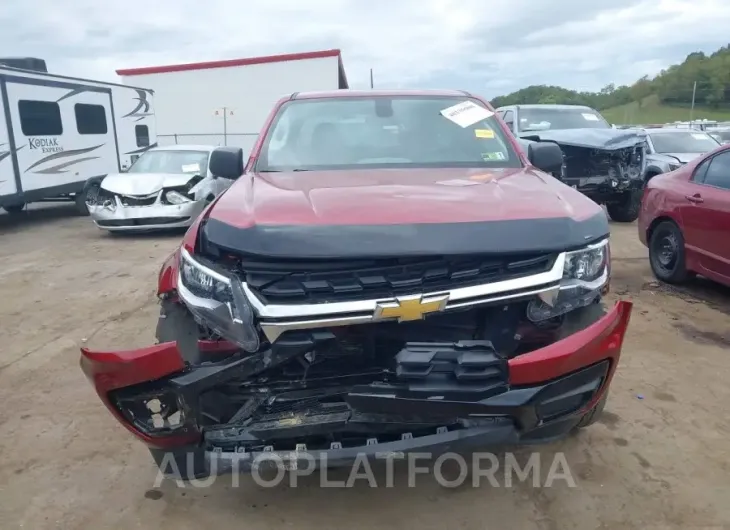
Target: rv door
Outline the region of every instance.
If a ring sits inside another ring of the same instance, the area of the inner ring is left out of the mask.
[[[4,111],[4,105],[0,104],[0,197],[3,196],[15,194],[17,191],[13,161],[7,124],[7,118]],[[0,103],[4,99],[2,94],[3,84],[0,82]]]
[[[57,188],[58,194],[79,192],[88,178],[119,171],[116,138],[112,119],[110,90],[106,88],[77,85],[39,79],[8,79],[7,86],[9,105],[11,111],[13,132],[15,138],[22,191],[26,192],[45,188]]]

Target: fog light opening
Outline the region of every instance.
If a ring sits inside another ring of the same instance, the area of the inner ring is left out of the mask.
[[[183,426],[185,418],[175,393],[168,392],[164,393],[146,393],[142,395],[118,395],[117,400],[118,407],[126,418],[141,431],[153,435],[160,435],[169,433]]]

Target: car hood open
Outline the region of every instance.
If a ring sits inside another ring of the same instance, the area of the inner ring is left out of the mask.
[[[551,141],[562,145],[609,150],[622,149],[635,146],[645,141],[645,134],[640,131],[625,130],[608,128],[604,129],[588,128],[580,129],[551,130],[541,131],[527,131],[519,134],[523,139],[537,141]]]
[[[415,255],[458,253],[526,252],[577,247],[609,233],[606,216],[600,207],[591,200],[548,175],[530,168],[510,169],[403,169],[264,173],[244,175],[215,203],[201,230],[204,242],[224,250],[261,256],[299,258],[337,258],[358,256]]]
[[[140,173],[116,173],[107,175],[101,183],[101,187],[107,191],[121,195],[132,196],[144,196],[154,194],[164,188],[169,187],[182,186],[189,182],[195,175],[191,174]]]

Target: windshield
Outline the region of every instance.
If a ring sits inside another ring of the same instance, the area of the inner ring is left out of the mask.
[[[476,101],[463,98],[413,96],[375,97],[351,97],[295,100],[285,103],[278,113],[264,140],[261,153],[255,167],[256,171],[273,171],[390,168],[464,167],[522,167],[522,162],[503,133],[494,114]]]
[[[705,153],[714,149],[720,144],[707,133],[702,132],[680,131],[682,132],[662,133],[649,134],[653,145],[655,152],[660,153]]]
[[[711,136],[719,141],[719,142],[724,143],[730,142],[730,131],[712,131]]]
[[[582,108],[546,108],[520,108],[519,113],[519,131],[563,130],[568,129],[593,128],[610,128],[610,126],[600,114],[593,110]]]
[[[204,176],[207,172],[207,166],[209,153],[204,151],[172,150],[155,150],[144,153],[128,170],[128,173],[164,173],[173,174],[190,173]]]

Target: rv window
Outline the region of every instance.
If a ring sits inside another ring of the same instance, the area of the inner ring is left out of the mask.
[[[59,106],[56,102],[44,101],[18,100],[18,106],[22,132],[26,136],[52,136],[61,135],[63,131],[62,123]]]
[[[135,131],[137,147],[145,147],[150,145],[149,132],[148,126],[144,125],[135,125]]]
[[[79,104],[74,105],[77,128],[78,133],[83,135],[92,134],[104,134],[108,133],[105,108],[101,105]]]

